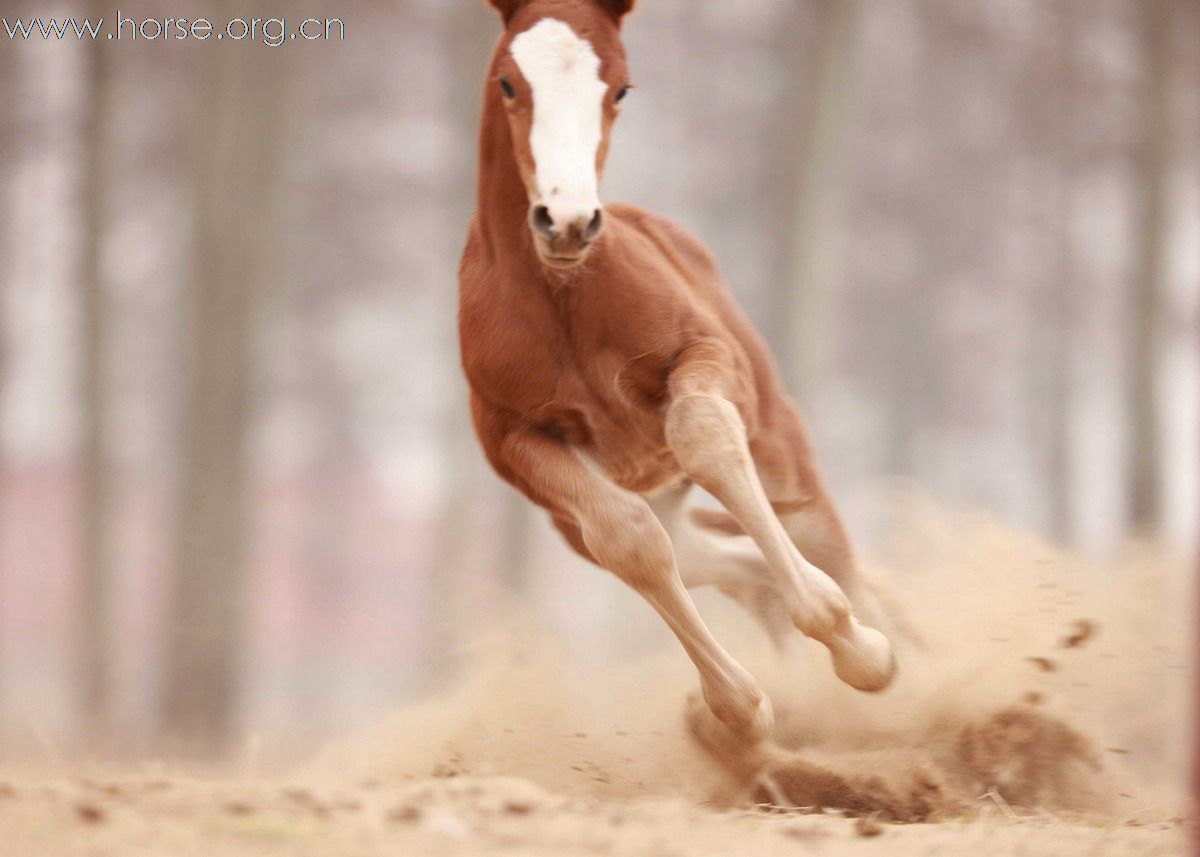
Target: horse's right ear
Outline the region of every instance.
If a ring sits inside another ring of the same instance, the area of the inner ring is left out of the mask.
[[[521,6],[527,1],[525,0],[486,0],[490,5],[498,11],[505,23],[507,23]]]
[[[601,0],[600,5],[613,16],[613,18],[619,22],[629,13],[633,10],[637,0]]]

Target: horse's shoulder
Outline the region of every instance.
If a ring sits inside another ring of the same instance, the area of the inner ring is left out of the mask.
[[[737,350],[746,356],[757,386],[772,385],[773,365],[767,348],[760,335],[744,314],[720,272],[717,262],[702,241],[685,228],[663,216],[635,206],[620,205],[607,207],[622,221],[650,240],[680,274],[690,298],[721,321],[717,331],[723,331],[727,337],[724,342],[737,344]]]
[[[701,240],[683,226],[660,214],[631,204],[610,204],[605,210],[624,224],[652,242],[659,250],[670,256],[678,256],[677,262],[683,262],[693,271],[709,278],[719,278],[718,264],[712,254]]]

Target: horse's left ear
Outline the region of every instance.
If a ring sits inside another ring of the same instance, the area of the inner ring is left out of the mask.
[[[508,23],[518,9],[524,4],[525,0],[487,0],[488,4],[497,10],[506,24]]]
[[[599,5],[611,14],[618,22],[635,7],[636,0],[600,0]]]

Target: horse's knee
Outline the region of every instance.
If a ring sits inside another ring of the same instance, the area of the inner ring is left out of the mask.
[[[580,522],[583,541],[598,563],[612,572],[638,590],[643,590],[663,584],[674,570],[675,563],[672,545],[665,529],[646,503],[639,498],[601,509]]]
[[[581,556],[590,561],[598,564],[597,560],[584,541],[581,529],[578,523],[571,519],[557,515],[553,515],[552,520],[554,525],[572,549]]]
[[[735,405],[723,397],[706,394],[692,394],[677,399],[672,403],[668,412],[665,429],[667,440],[677,459],[690,476],[703,486],[720,479],[729,472],[731,465],[740,469],[751,461],[744,424]]]

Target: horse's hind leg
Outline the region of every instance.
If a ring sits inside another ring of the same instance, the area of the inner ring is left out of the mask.
[[[706,528],[696,521],[696,513],[706,511],[687,507],[685,502],[691,483],[686,481],[645,498],[669,535],[674,547],[681,578],[688,589],[713,586],[738,603],[758,622],[778,650],[784,649],[794,630],[772,575],[761,552],[750,538],[743,534],[729,534]]]
[[[865,621],[874,626],[898,631],[911,641],[919,641],[919,636],[897,612],[896,604],[889,604],[887,610],[879,603],[882,595],[866,584],[848,533],[818,472],[804,426],[790,402],[783,399],[770,425],[759,432],[750,444],[757,470],[773,509],[793,542],[805,557],[837,582]]]

